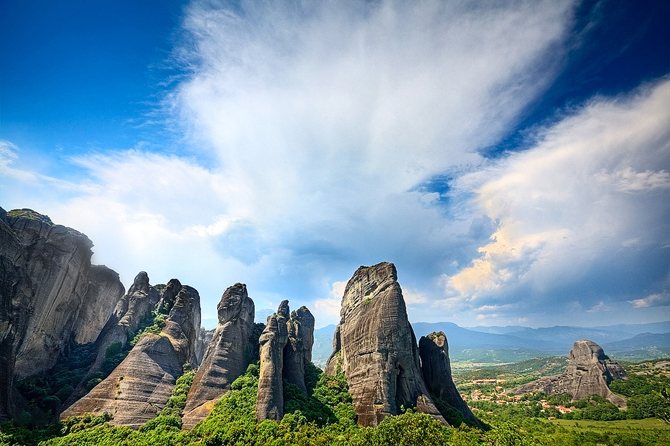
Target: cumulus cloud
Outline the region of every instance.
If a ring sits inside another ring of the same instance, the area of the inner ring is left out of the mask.
[[[635,308],[641,308],[662,306],[666,306],[670,305],[670,293],[666,293],[652,294],[643,298],[629,301]]]
[[[631,284],[662,288],[668,269],[668,229],[670,202],[667,190],[670,156],[670,81],[663,79],[627,95],[611,98],[598,97],[552,126],[541,131],[536,145],[525,152],[515,153],[483,170],[466,175],[458,180],[459,187],[476,193],[474,204],[491,218],[499,221],[499,227],[469,266],[444,279],[447,291],[463,301],[476,301],[480,299],[524,300],[527,307],[563,301],[566,297],[556,292],[570,286],[591,312],[610,308],[602,295],[613,301],[630,300]],[[604,282],[622,283],[622,276],[628,287],[618,291]],[[650,271],[643,271],[651,258],[658,262]],[[638,299],[635,306],[642,307],[645,299]]]

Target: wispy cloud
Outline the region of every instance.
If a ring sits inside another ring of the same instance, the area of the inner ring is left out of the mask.
[[[641,308],[663,306],[670,306],[670,293],[664,292],[665,293],[652,294],[644,298],[628,301],[636,308]]]

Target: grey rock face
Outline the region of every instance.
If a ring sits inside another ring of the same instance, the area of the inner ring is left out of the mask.
[[[80,396],[83,383],[87,382],[91,375],[100,370],[105,360],[106,351],[112,344],[119,343],[124,348],[128,342],[129,334],[136,332],[142,320],[149,315],[160,298],[158,291],[149,283],[149,278],[146,272],[142,271],[137,274],[127,294],[122,297],[115,307],[113,312],[96,341],[97,354],[96,359],[75,393],[74,397]]]
[[[125,288],[121,282],[118,273],[105,266],[91,265],[88,287],[79,316],[77,323],[75,324],[76,332],[75,342],[81,344],[95,342],[113,313],[116,306],[125,293]]]
[[[124,360],[108,377],[95,387],[85,396],[73,404],[61,414],[61,418],[88,413],[100,414],[107,412],[113,415],[112,424],[138,428],[151,419],[164,407],[174,387],[176,380],[183,372],[183,366],[193,355],[197,335],[200,325],[200,298],[196,290],[184,285],[177,295],[164,327],[159,335],[145,334]],[[131,288],[131,292],[137,292],[140,287]]]
[[[446,335],[442,332],[434,332],[425,337],[421,337],[419,341],[419,352],[421,360],[421,365],[423,377],[427,387],[431,395],[446,402],[463,413],[466,419],[478,424],[479,422],[462,398],[453,381],[448,350],[448,345]]]
[[[198,336],[195,355],[196,357],[196,363],[198,367],[202,364],[205,354],[214,335],[216,329],[208,330],[201,326]]]
[[[283,378],[299,387],[304,393],[308,393],[305,382],[305,365],[311,361],[311,354],[314,341],[314,329],[315,319],[309,310],[304,306],[293,312],[287,323],[288,341],[284,349]]]
[[[59,225],[54,225],[48,217],[27,209],[8,212],[0,209],[0,419],[11,417],[15,413],[13,383],[15,379],[21,379],[51,368],[70,339],[74,338],[81,342],[94,339],[109,315],[103,307],[99,313],[93,310],[95,301],[113,307],[118,284],[103,267],[91,271],[91,241],[84,235],[72,229]],[[100,286],[97,292],[90,283]]]
[[[610,360],[599,345],[589,340],[581,340],[574,343],[568,357],[568,370],[563,374],[545,378],[523,385],[511,390],[510,393],[519,394],[542,392],[549,394],[570,393],[575,401],[594,395],[598,395],[607,399],[619,406],[625,406],[626,400],[610,391],[608,385],[613,379],[628,379],[628,375],[616,361]]]
[[[224,394],[228,392],[233,381],[245,371],[254,353],[249,349],[254,343],[249,339],[254,330],[254,320],[255,306],[253,300],[248,295],[246,285],[238,283],[228,288],[224,293],[217,307],[219,322],[199,368],[187,397],[183,420],[183,429],[190,429],[209,414],[216,403]]]
[[[284,403],[283,392],[283,353],[288,340],[287,319],[289,312],[288,301],[283,301],[279,307],[278,312],[268,317],[266,327],[259,338],[260,348],[260,359],[261,363],[256,408],[256,417],[259,422],[268,419],[279,421],[283,418],[283,407]]]
[[[384,262],[371,267],[360,267],[347,284],[342,301],[341,318],[333,342],[335,349],[326,367],[326,373],[335,374],[339,361],[346,376],[359,424],[365,426],[377,426],[386,416],[398,414],[398,404],[416,404],[417,411],[429,414],[443,423],[447,424],[433,403],[423,379],[415,335],[408,320],[404,301],[394,264]]]

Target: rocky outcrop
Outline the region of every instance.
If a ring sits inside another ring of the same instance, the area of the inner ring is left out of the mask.
[[[278,421],[282,419],[284,402],[283,393],[283,374],[284,362],[283,353],[288,341],[287,321],[289,317],[288,301],[282,301],[276,313],[268,317],[266,327],[259,338],[260,350],[260,359],[261,363],[256,406],[256,417],[258,421],[269,419]]]
[[[76,402],[61,414],[61,418],[88,413],[101,414],[105,412],[112,414],[112,424],[137,428],[154,417],[164,406],[170,396],[176,380],[183,373],[183,367],[194,355],[196,339],[200,326],[200,298],[196,290],[184,285],[178,293],[160,334],[144,334],[120,365],[105,379],[90,391],[87,395]],[[148,291],[148,282],[140,276],[128,294],[140,293],[140,290]]]
[[[73,229],[54,224],[48,217],[28,209],[6,212],[0,209],[0,419],[11,417],[15,411],[13,381],[50,369],[72,338],[82,343],[96,338],[100,329],[106,322],[105,308],[112,307],[123,293],[116,295],[120,289],[111,270],[91,267],[92,243],[85,235]],[[94,308],[98,303],[104,306],[98,313]]]
[[[574,402],[592,395],[598,395],[607,399],[619,406],[625,406],[625,399],[611,392],[608,386],[613,379],[628,379],[628,376],[620,365],[606,356],[602,348],[594,342],[589,340],[581,340],[574,343],[568,357],[568,370],[563,374],[544,378],[512,389],[509,393],[519,394],[543,392],[547,394],[570,393]]]
[[[201,326],[196,345],[195,357],[198,368],[200,366],[204,359],[205,354],[213,338],[216,329],[208,330]]]
[[[479,425],[479,422],[462,398],[453,381],[448,350],[448,344],[446,336],[443,332],[434,332],[425,337],[421,337],[419,341],[419,352],[421,360],[421,364],[422,374],[427,387],[431,395],[447,403],[461,412],[465,418]]]
[[[119,344],[119,350],[125,347],[139,327],[142,320],[149,316],[154,309],[160,299],[160,293],[150,284],[148,274],[142,270],[136,276],[133,283],[128,291],[115,306],[111,316],[96,341],[96,358],[89,371],[76,390],[73,397],[80,397],[83,393],[82,388],[89,378],[101,368],[106,358],[107,349],[113,344]],[[69,399],[68,404],[74,401]]]
[[[421,372],[419,354],[414,333],[408,320],[405,304],[400,286],[397,281],[397,273],[394,265],[386,262],[370,267],[360,267],[347,284],[342,301],[341,318],[333,339],[334,351],[326,367],[326,373],[334,374],[339,365],[346,376],[359,424],[365,426],[377,426],[387,415],[397,415],[399,405],[415,405],[417,411],[429,414],[440,421],[447,424],[430,397]]]
[[[314,329],[315,319],[309,310],[303,306],[296,311],[292,312],[290,318],[287,322],[288,341],[284,349],[283,379],[297,386],[305,393],[307,393],[305,378],[305,367],[307,363],[311,362],[312,348],[314,341]]]
[[[92,265],[90,271],[88,287],[79,315],[78,320],[75,324],[76,332],[75,343],[82,344],[95,342],[113,313],[116,306],[125,293],[125,288],[121,282],[118,273],[105,266]]]
[[[217,307],[218,315],[218,325],[195,377],[187,397],[183,420],[183,429],[190,429],[209,414],[216,403],[222,396],[230,390],[231,383],[245,371],[254,354],[251,350],[253,343],[250,338],[254,331],[254,320],[255,306],[253,300],[248,295],[246,285],[238,283],[228,288],[224,293]]]

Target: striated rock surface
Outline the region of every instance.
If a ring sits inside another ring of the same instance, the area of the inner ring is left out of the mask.
[[[225,291],[217,307],[218,313],[218,324],[194,380],[187,397],[183,420],[183,429],[191,429],[200,421],[208,416],[216,402],[226,393],[230,390],[231,383],[245,371],[254,354],[252,350],[253,342],[250,338],[254,332],[254,320],[255,306],[253,300],[248,296],[246,285],[237,283]]]
[[[288,341],[287,321],[289,317],[288,301],[282,301],[276,313],[268,317],[266,327],[259,338],[260,350],[260,359],[261,363],[256,406],[256,417],[258,421],[269,419],[278,421],[282,419],[284,402],[283,393],[283,353]]]
[[[128,343],[130,335],[136,332],[142,320],[151,313],[160,298],[160,294],[149,282],[149,278],[146,272],[142,271],[137,274],[127,294],[122,297],[115,307],[113,312],[96,341],[96,348],[97,352],[96,359],[74,395],[79,396],[82,385],[87,382],[91,375],[100,370],[105,360],[106,351],[112,344],[119,343],[122,348]]]
[[[466,419],[478,424],[479,422],[465,402],[464,402],[453,381],[448,350],[448,344],[446,336],[443,332],[434,332],[425,337],[421,337],[419,341],[419,351],[423,378],[430,393],[433,397],[438,398],[462,412]]]
[[[63,350],[71,339],[85,342],[98,336],[99,329],[104,325],[109,314],[103,308],[97,313],[94,308],[98,303],[113,308],[118,283],[114,281],[114,272],[103,267],[91,267],[92,243],[85,235],[73,229],[55,224],[47,217],[29,209],[15,210],[8,213],[0,207],[0,419],[9,418],[15,413],[14,381],[45,371],[52,367]]]
[[[115,308],[125,293],[125,288],[121,282],[118,273],[105,266],[92,265],[90,271],[88,287],[79,315],[78,320],[75,324],[76,333],[75,342],[82,344],[95,342],[113,313]]]
[[[206,352],[213,338],[216,329],[208,330],[201,326],[198,336],[196,347],[195,357],[197,366],[199,367],[203,361]]]
[[[371,267],[360,267],[347,284],[342,301],[341,320],[336,330],[333,342],[334,351],[326,366],[326,373],[335,374],[339,361],[346,376],[359,424],[365,426],[377,426],[386,416],[398,414],[398,405],[416,405],[417,411],[429,414],[443,423],[447,424],[432,401],[423,379],[415,335],[409,322],[401,289],[397,281],[397,273],[394,264],[385,262]]]
[[[88,413],[101,414],[105,412],[112,414],[112,424],[137,428],[154,417],[164,406],[170,396],[176,380],[183,373],[183,365],[193,357],[197,336],[200,326],[200,298],[196,290],[188,286],[183,286],[177,295],[165,324],[159,335],[145,334],[120,365],[104,380],[95,387],[85,396],[73,404],[61,414],[61,418]],[[141,289],[148,291],[148,279],[139,276],[129,294],[136,293]]]
[[[288,341],[284,349],[283,379],[297,386],[305,393],[307,393],[305,381],[305,365],[311,361],[312,347],[314,343],[314,329],[315,319],[309,310],[303,306],[296,311],[292,312],[290,318],[287,322]]]
[[[598,395],[607,399],[619,406],[625,406],[626,400],[610,391],[608,385],[614,379],[628,379],[628,375],[618,363],[608,358],[601,347],[593,341],[587,340],[581,340],[574,343],[568,357],[568,370],[563,374],[544,378],[512,389],[509,393],[516,394],[543,392],[547,394],[570,393],[574,402],[592,395]]]

